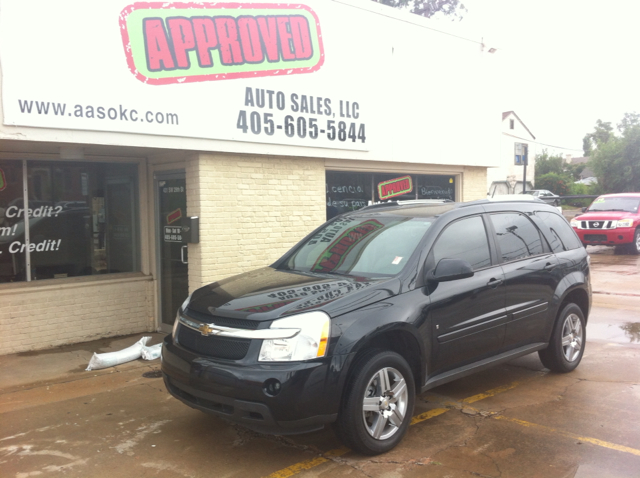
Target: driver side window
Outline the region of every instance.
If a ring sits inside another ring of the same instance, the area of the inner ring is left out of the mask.
[[[469,262],[474,270],[482,269],[491,265],[491,259],[486,231],[483,220],[480,216],[476,216],[456,221],[447,227],[439,236],[432,250],[435,265],[443,258],[457,259],[461,259]]]

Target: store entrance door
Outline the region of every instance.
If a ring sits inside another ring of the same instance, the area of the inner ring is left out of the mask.
[[[161,330],[170,331],[175,319],[177,310],[188,295],[188,255],[187,238],[183,232],[182,225],[186,217],[186,184],[184,171],[171,173],[159,173],[155,174],[156,194],[156,210],[158,264],[159,298],[161,321]]]

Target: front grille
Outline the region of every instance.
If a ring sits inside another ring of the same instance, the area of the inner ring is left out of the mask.
[[[210,357],[234,360],[239,360],[245,357],[249,348],[251,340],[225,337],[209,336],[204,336],[199,332],[183,325],[178,328],[177,340],[180,345],[186,349],[199,354]]]
[[[608,220],[604,220],[600,221],[581,221],[581,229],[614,229],[616,226],[616,221]]]
[[[258,329],[260,322],[251,320],[228,318],[210,315],[187,308],[184,312],[186,316],[201,322],[221,326],[235,328],[254,330]]]
[[[607,236],[604,234],[586,234],[585,233],[584,238],[586,241],[603,242],[607,241]]]

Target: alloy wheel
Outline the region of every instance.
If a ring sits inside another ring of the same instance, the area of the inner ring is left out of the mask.
[[[568,362],[573,362],[579,358],[582,349],[584,337],[582,323],[579,317],[575,314],[571,314],[566,317],[563,325],[562,334],[562,343],[563,355]]]
[[[363,419],[365,427],[370,436],[378,440],[384,440],[394,435],[404,421],[408,405],[408,389],[404,378],[399,371],[391,367],[386,367],[374,374],[366,388],[363,403]]]

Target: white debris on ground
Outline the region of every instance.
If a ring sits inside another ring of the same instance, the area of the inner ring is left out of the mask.
[[[94,353],[86,369],[87,371],[101,369],[110,367],[138,359],[142,357],[145,360],[153,360],[161,357],[161,344],[157,344],[149,347],[146,346],[147,341],[152,338],[149,336],[145,336],[131,346],[119,351],[100,354]]]

